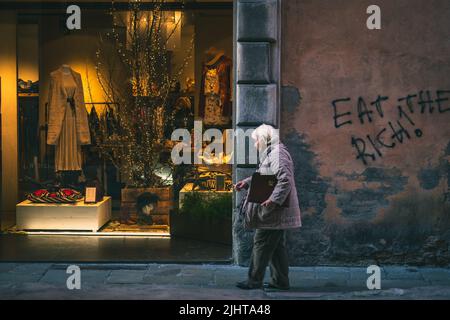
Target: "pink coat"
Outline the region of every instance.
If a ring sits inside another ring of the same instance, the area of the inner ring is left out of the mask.
[[[273,147],[268,156],[262,158],[261,163],[257,171],[264,174],[276,173],[277,183],[269,199],[275,204],[266,208],[257,203],[252,203],[245,200],[243,207],[243,211],[245,215],[245,226],[249,229],[289,229],[301,227],[301,217],[294,177],[294,168],[292,159],[287,149],[283,144],[280,143]],[[244,180],[251,186],[251,177]]]

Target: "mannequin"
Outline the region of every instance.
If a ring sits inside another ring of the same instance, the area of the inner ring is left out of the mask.
[[[228,125],[231,121],[231,65],[232,67],[231,59],[225,56],[225,52],[212,47],[205,52],[205,62],[203,67],[201,89],[199,109],[199,114],[203,119],[205,125],[212,125],[223,126]]]
[[[81,145],[86,144],[90,144],[90,135],[88,123],[88,117],[84,102],[83,90],[81,80],[81,76],[77,73],[68,65],[64,64],[57,70],[51,73],[51,86],[49,100],[49,125],[47,143],[55,145],[55,171],[61,175],[64,184],[75,184],[82,169],[82,158]]]

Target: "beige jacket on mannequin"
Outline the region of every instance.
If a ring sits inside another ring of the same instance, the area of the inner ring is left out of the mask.
[[[48,112],[48,127],[47,144],[52,145],[57,145],[61,131],[67,108],[67,99],[69,98],[63,84],[63,72],[61,68],[51,73]],[[71,72],[77,85],[74,96],[75,104],[76,123],[78,144],[81,145],[86,145],[91,143],[88,119],[88,114],[85,106],[82,82],[80,74],[71,69]]]

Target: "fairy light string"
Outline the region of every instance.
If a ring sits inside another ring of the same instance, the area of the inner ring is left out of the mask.
[[[165,185],[171,175],[161,178],[155,174],[163,164],[174,171],[169,157],[161,157],[165,144],[165,126],[174,123],[174,112],[169,112],[172,90],[192,58],[195,34],[191,40],[182,60],[173,73],[169,75],[168,41],[181,26],[184,4],[180,18],[173,25],[173,29],[166,33],[165,14],[163,7],[165,0],[154,1],[151,10],[142,10],[142,0],[129,0],[129,9],[126,13],[116,11],[114,0],[109,12],[112,23],[111,30],[101,37],[96,55],[96,64],[95,68],[97,80],[106,100],[114,103],[115,121],[116,126],[112,133],[103,113],[99,133],[100,137],[96,140],[98,149],[102,156],[109,160],[124,174],[129,186],[140,187],[157,187]]]

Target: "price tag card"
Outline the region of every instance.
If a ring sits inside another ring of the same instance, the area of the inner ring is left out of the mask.
[[[85,203],[96,203],[96,187],[86,187],[85,192]]]

